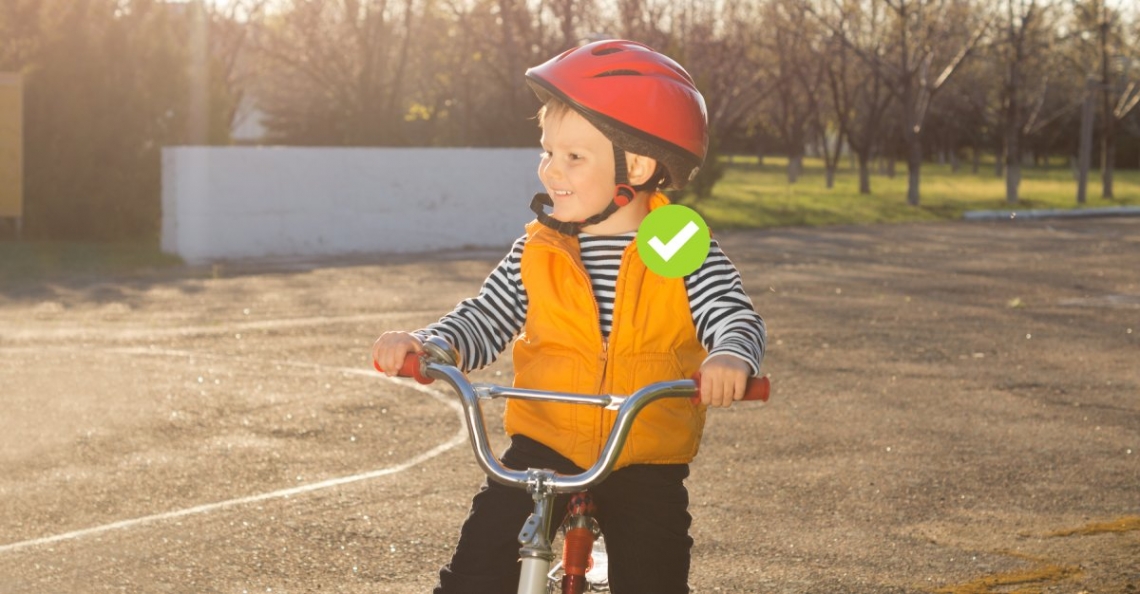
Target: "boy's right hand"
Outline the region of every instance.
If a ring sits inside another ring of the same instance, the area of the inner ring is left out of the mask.
[[[403,365],[408,354],[422,352],[422,344],[420,340],[410,333],[401,331],[390,331],[383,334],[377,339],[372,348],[372,356],[374,365],[390,377],[396,376]]]

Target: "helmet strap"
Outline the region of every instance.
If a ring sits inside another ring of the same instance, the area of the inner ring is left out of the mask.
[[[583,227],[597,224],[607,219],[620,208],[629,204],[634,198],[636,193],[630,182],[628,175],[628,167],[624,150],[614,145],[615,169],[615,195],[607,207],[600,212],[580,222],[571,222],[561,221],[548,214],[544,210],[544,206],[554,207],[550,195],[543,193],[536,194],[532,200],[530,207],[540,223],[564,235],[573,236],[578,235]]]
[[[581,225],[580,223],[561,221],[548,214],[544,210],[544,206],[548,206],[553,207],[553,202],[550,196],[545,193],[539,193],[534,195],[530,207],[535,214],[538,221],[543,225],[556,231],[561,234],[569,236],[577,236],[580,231]]]
[[[628,175],[628,166],[624,150],[613,144],[615,163],[615,195],[613,202],[619,207],[625,206],[631,202],[635,196],[635,192],[630,183]]]
[[[601,212],[582,221],[576,222],[561,221],[546,213],[544,207],[553,207],[553,201],[547,193],[538,193],[533,197],[530,207],[535,214],[538,221],[545,226],[567,236],[577,236],[583,227],[596,224],[605,220],[620,208],[616,200],[611,200],[610,204]]]

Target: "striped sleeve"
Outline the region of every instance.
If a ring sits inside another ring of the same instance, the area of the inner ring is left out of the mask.
[[[742,359],[752,367],[753,375],[759,374],[766,347],[766,330],[763,318],[755,311],[752,301],[745,292],[739,272],[721,249],[717,241],[712,239],[708,256],[700,268],[685,278],[693,318],[699,339],[711,355],[726,354]]]
[[[460,351],[463,371],[477,370],[491,364],[520,332],[525,322],[528,302],[521,278],[521,257],[526,235],[515,241],[510,251],[488,276],[477,296],[463,301],[452,311],[435,323],[413,333],[422,340],[430,336],[441,336]]]

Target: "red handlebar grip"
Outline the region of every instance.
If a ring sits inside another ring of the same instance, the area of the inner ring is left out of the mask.
[[[749,378],[746,385],[746,391],[742,400],[745,401],[760,401],[767,402],[770,395],[770,380],[767,376]],[[698,372],[693,375],[692,379],[697,383],[697,394],[691,399],[695,405],[701,403],[700,388],[700,380],[701,374]]]
[[[770,396],[770,381],[768,376],[762,376],[758,378],[750,378],[746,388],[746,392],[742,400],[757,400],[767,402]]]
[[[431,384],[435,379],[421,375],[420,370],[420,359],[427,354],[412,352],[406,355],[404,362],[397,374],[400,377],[410,377],[422,384]],[[379,363],[374,360],[374,366],[380,373],[384,372]]]

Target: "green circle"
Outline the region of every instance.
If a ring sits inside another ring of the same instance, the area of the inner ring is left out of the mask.
[[[690,274],[699,268],[706,259],[710,249],[710,232],[703,218],[693,209],[680,205],[667,205],[652,210],[639,226],[636,237],[638,252],[643,262],[653,272],[665,278],[678,278]]]

